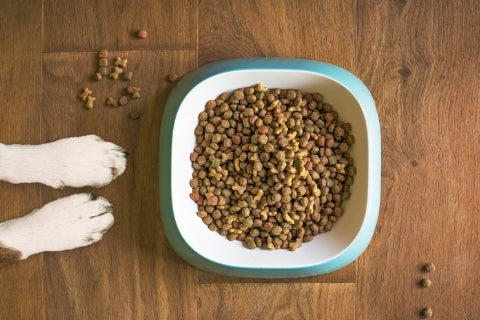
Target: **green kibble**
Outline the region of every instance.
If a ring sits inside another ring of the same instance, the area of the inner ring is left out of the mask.
[[[250,249],[255,249],[257,246],[255,242],[256,241],[252,239],[248,239],[244,242],[246,247]]]

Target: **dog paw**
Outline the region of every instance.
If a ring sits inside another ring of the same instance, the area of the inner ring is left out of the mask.
[[[113,206],[104,198],[92,194],[84,193],[64,197],[49,203],[20,218],[10,220],[0,224],[1,242],[12,248],[19,250],[22,254],[22,259],[41,252],[69,250],[89,245],[101,240],[103,236],[114,223]]]
[[[16,183],[31,183],[38,182],[59,189],[67,186],[72,187],[83,187],[87,186],[100,187],[107,185],[125,171],[128,153],[122,148],[110,142],[105,141],[94,135],[67,138],[48,143],[37,145],[15,145],[7,146],[3,164],[4,169],[0,174],[0,179]],[[0,168],[3,165],[0,160]]]
[[[55,177],[51,185],[55,188],[60,189],[65,186],[74,187],[81,187],[86,186],[101,187],[106,185],[119,176],[125,171],[128,153],[122,148],[110,142],[106,142],[97,136],[93,135],[86,136],[67,138],[51,143],[51,153],[58,155],[52,161],[52,166],[53,172],[58,172],[59,176]]]

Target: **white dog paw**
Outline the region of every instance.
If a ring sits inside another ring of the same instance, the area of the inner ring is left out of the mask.
[[[86,186],[101,187],[106,185],[119,176],[125,171],[128,153],[122,148],[110,142],[105,141],[94,135],[78,137],[71,137],[39,145],[12,145],[4,147],[4,157],[0,159],[0,169],[4,166],[4,170],[0,170],[0,178],[13,183],[41,183],[57,189],[61,189],[66,186],[73,187],[82,187]]]
[[[1,242],[10,247],[20,251],[23,259],[40,252],[69,250],[89,245],[100,240],[114,222],[112,205],[104,198],[91,194],[83,193],[65,197],[49,203],[25,216],[7,221],[0,225]]]
[[[126,166],[128,153],[122,148],[110,142],[106,142],[97,136],[93,135],[77,137],[63,139],[52,143],[49,150],[58,156],[53,161],[53,169],[60,169],[61,174],[51,183],[54,188],[63,188],[63,186],[78,187],[88,186],[99,187],[105,186],[122,174],[125,170]]]

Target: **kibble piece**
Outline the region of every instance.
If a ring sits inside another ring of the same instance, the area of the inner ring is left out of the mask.
[[[147,36],[147,31],[145,29],[141,29],[137,31],[137,37],[140,39],[145,39]]]
[[[172,82],[176,82],[178,79],[179,78],[177,74],[173,73],[170,73],[168,76],[168,81],[174,83]]]
[[[432,263],[427,263],[429,264],[425,264],[423,268],[424,271],[427,272],[432,272],[436,270],[434,269],[436,269],[434,264]]]
[[[106,58],[99,58],[99,66],[102,67],[107,67],[109,64],[108,59]]]
[[[108,74],[108,68],[106,67],[99,67],[98,72],[103,76],[109,75]]]
[[[81,94],[80,93],[79,97],[82,101],[86,101],[88,96],[92,94],[92,91],[86,87],[84,87]]]
[[[130,71],[128,72],[123,73],[123,79],[129,81],[133,79],[133,72]]]
[[[113,97],[108,97],[106,101],[106,104],[113,107],[117,107],[119,106],[119,102],[118,99],[112,98]]]
[[[100,72],[97,72],[96,74],[95,72],[94,79],[97,81],[103,80],[101,79],[103,78],[101,73]]]
[[[85,108],[90,109],[94,108],[93,107],[93,104],[96,99],[95,97],[91,96],[87,96],[85,103]]]
[[[421,316],[425,318],[431,318],[433,315],[433,311],[430,307],[426,307],[421,310]]]
[[[135,111],[131,111],[128,115],[128,118],[132,120],[137,120],[141,118],[142,114],[142,112],[138,110],[133,110]]]
[[[117,66],[115,66],[112,72],[111,74],[110,72],[110,78],[114,80],[117,80],[118,79],[120,74],[123,72],[122,68],[120,68]]]
[[[126,68],[128,61],[126,58],[116,57],[115,62],[115,66],[117,66],[122,68]]]
[[[109,52],[105,49],[101,49],[103,50],[100,50],[98,55],[100,59],[101,58],[108,58]]]
[[[126,89],[127,93],[130,94],[133,99],[137,99],[140,98],[140,93],[141,89],[137,87],[131,86],[127,86]]]
[[[419,283],[421,287],[425,288],[430,287],[432,283],[430,279],[422,278]]]
[[[119,105],[123,106],[127,104],[128,102],[128,98],[127,96],[123,96],[119,98]]]

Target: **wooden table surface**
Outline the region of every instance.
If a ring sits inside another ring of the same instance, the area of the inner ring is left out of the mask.
[[[125,174],[103,189],[84,188],[80,191],[95,191],[114,203],[116,223],[99,244],[69,252],[40,254],[0,270],[0,319],[395,319],[418,319],[421,308],[432,307],[435,319],[480,319],[479,289],[480,281],[479,217],[480,105],[480,2],[476,0],[379,0],[245,0],[146,0],[140,1],[76,0],[4,0],[0,2],[0,142],[37,144],[65,137],[94,133],[125,147],[131,154]],[[173,252],[162,230],[158,194],[162,187],[157,180],[158,168],[159,127],[166,98],[174,84],[165,79],[171,73],[182,75],[206,63],[225,59],[255,56],[308,58],[334,63],[356,74],[371,91],[376,103],[382,130],[382,197],[378,224],[370,246],[358,260],[343,269],[327,275],[295,280],[266,280],[231,278],[207,273],[190,266]],[[141,88],[142,98],[116,110],[102,105],[108,95],[119,95],[126,82],[107,80],[95,83],[91,78],[95,69],[98,50],[105,48],[114,56],[128,57],[128,68],[135,73],[131,83]],[[79,191],[71,188],[59,191],[40,185],[12,185],[0,181],[0,221],[16,217],[60,197]],[[95,109],[85,110],[77,97],[84,85],[93,89],[98,100]],[[433,261],[437,270],[431,273],[422,272],[422,265]],[[432,280],[432,287],[422,289],[417,283],[424,277]],[[137,40],[135,30],[146,28],[149,37]]]

